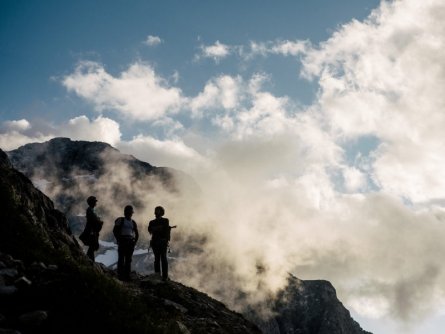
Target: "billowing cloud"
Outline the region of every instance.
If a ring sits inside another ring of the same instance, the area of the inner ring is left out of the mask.
[[[102,141],[110,144],[111,145],[116,145],[121,140],[121,134],[118,123],[111,119],[100,116],[92,121],[91,121],[85,116],[80,116],[69,120],[68,125],[64,125],[56,132],[58,136],[67,136],[73,139],[95,141]]]
[[[17,131],[11,131],[4,133],[0,133],[0,148],[5,151],[12,150],[28,143],[35,142],[43,142],[49,140],[54,137],[50,136],[46,136],[42,134],[38,134],[35,136],[29,136]]]
[[[341,295],[345,289],[348,302],[356,311],[371,317],[388,317],[401,319],[405,322],[416,322],[421,317],[443,307],[443,286],[445,278],[441,269],[441,237],[435,237],[444,234],[443,221],[443,199],[445,195],[445,161],[443,156],[445,117],[443,111],[445,104],[443,92],[445,85],[445,23],[443,19],[445,4],[440,1],[421,1],[402,1],[384,2],[363,22],[355,20],[341,27],[325,42],[306,51],[302,56],[305,76],[317,80],[320,86],[318,103],[312,107],[322,120],[328,136],[348,153],[352,144],[371,137],[376,139],[376,146],[364,157],[361,151],[350,157],[341,170],[346,192],[365,192],[359,197],[349,197],[345,203],[338,194],[335,201],[328,206],[336,218],[336,229],[342,231],[341,225],[358,221],[357,229],[337,238],[349,244],[341,262],[347,267],[354,268],[362,278],[349,280],[345,277],[337,283]],[[367,194],[365,181],[371,178],[378,195]],[[420,210],[402,203],[421,203]],[[319,257],[320,264],[334,263],[335,259],[326,260]],[[335,207],[342,209],[336,213]]]
[[[445,5],[438,1],[407,1],[384,2],[364,22],[353,21],[339,28],[330,39],[315,47],[303,42],[297,45],[257,43],[251,48],[259,55],[279,54],[303,57],[304,76],[317,80],[320,87],[318,102],[306,110],[297,110],[286,96],[279,97],[261,88],[261,79],[241,80],[238,104],[232,108],[223,108],[210,114],[214,123],[227,137],[227,141],[213,154],[228,179],[221,178],[224,185],[209,183],[210,201],[231,209],[231,213],[208,210],[211,217],[224,217],[224,229],[233,220],[230,237],[216,227],[217,240],[225,240],[243,260],[235,267],[241,272],[246,268],[254,268],[254,259],[263,259],[275,274],[294,264],[295,272],[303,278],[328,277],[338,289],[340,296],[358,312],[368,316],[396,318],[406,322],[415,321],[443,305],[445,275],[441,271],[442,237],[445,233],[442,201],[445,194],[445,163],[442,152],[444,145],[444,129],[445,45]],[[215,105],[221,89],[214,81],[201,94],[198,106]],[[367,138],[375,138],[376,145],[365,152],[352,152],[351,147]],[[262,251],[245,240],[261,240]],[[407,204],[411,201],[423,203],[421,211]],[[245,272],[245,276],[255,282],[254,274]],[[224,189],[223,193],[213,194],[211,189]],[[276,254],[273,259],[266,254]]]
[[[445,23],[443,19],[445,4],[439,1],[420,1],[404,1],[384,2],[363,22],[353,21],[340,28],[332,37],[317,48],[308,51],[304,58],[304,74],[309,77],[318,76],[320,86],[320,107],[333,133],[342,138],[355,139],[368,135],[375,136],[381,143],[373,155],[374,162],[372,174],[375,182],[383,190],[415,202],[424,201],[445,197],[445,162],[442,151],[445,140],[443,129],[445,125],[445,96],[443,92],[445,85]]]
[[[240,77],[232,77],[227,75],[223,75],[209,81],[205,86],[202,92],[189,101],[189,106],[195,116],[200,115],[202,111],[216,108],[233,109],[238,106],[243,93],[242,80]]]
[[[180,138],[165,140],[161,140],[148,136],[138,135],[128,141],[121,141],[117,146],[117,148],[125,152],[129,153],[142,160],[147,161],[156,166],[165,166],[175,168],[189,173],[206,165],[206,158],[204,157],[194,149],[186,144]]]
[[[144,44],[148,45],[149,46],[155,46],[161,44],[163,41],[160,37],[151,35],[149,35],[145,41]]]
[[[76,69],[75,72],[65,77],[62,82],[66,88],[94,105],[95,109],[100,112],[116,111],[126,118],[135,120],[148,121],[166,117],[168,114],[177,112],[183,101],[182,94],[180,89],[175,87],[170,87],[166,80],[157,75],[152,67],[148,65],[140,63],[135,63],[129,67],[126,71],[122,72],[119,77],[114,77],[105,70],[100,64],[93,62],[81,62]]]
[[[23,131],[28,129],[32,126],[31,125],[26,119],[23,119],[19,120],[5,121],[1,126],[7,130],[14,131]]]

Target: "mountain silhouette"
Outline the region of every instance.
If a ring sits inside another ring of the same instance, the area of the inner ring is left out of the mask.
[[[68,138],[55,138],[47,142],[27,144],[7,153],[10,160],[14,167],[26,175],[47,195],[53,200],[57,208],[66,214],[70,223],[76,225],[79,213],[85,211],[85,199],[93,194],[99,198],[100,204],[109,206],[110,210],[104,212],[104,221],[114,221],[115,217],[121,214],[122,208],[129,203],[133,204],[137,210],[146,205],[142,199],[146,193],[157,193],[161,189],[167,193],[179,196],[186,197],[188,193],[196,194],[200,191],[196,182],[184,172],[169,167],[157,167],[137,159],[131,155],[123,154],[108,144],[100,142],[74,141]],[[81,223],[78,229],[83,227]]]

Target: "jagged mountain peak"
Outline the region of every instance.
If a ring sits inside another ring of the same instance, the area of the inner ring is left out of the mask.
[[[276,300],[274,309],[279,314],[276,318],[281,333],[285,333],[292,332],[287,329],[298,327],[301,334],[307,333],[330,334],[338,333],[357,334],[371,334],[363,330],[357,322],[353,320],[349,312],[338,299],[335,288],[329,281],[323,280],[301,280],[289,273],[287,286],[279,294]]]
[[[30,143],[8,152],[8,156],[15,167],[29,176],[34,176],[36,171],[36,167],[44,168],[47,171],[57,172],[57,176],[65,176],[70,173],[75,172],[89,172],[97,174],[103,173],[104,167],[104,160],[117,161],[125,161],[133,165],[150,172],[155,169],[148,163],[140,161],[130,155],[123,154],[118,150],[105,142],[74,141],[69,138],[59,137],[42,143]]]
[[[180,171],[166,167],[158,167],[137,159],[131,155],[125,154],[108,144],[102,142],[74,141],[68,138],[55,138],[43,143],[33,143],[22,146],[17,149],[7,152],[12,165],[32,180],[43,191],[54,200],[56,207],[60,209],[70,217],[76,216],[83,206],[86,198],[92,194],[101,194],[120,207],[127,204],[122,202],[123,200],[132,202],[138,207],[142,205],[141,200],[137,195],[155,188],[163,188],[166,192],[175,193],[189,191],[197,193],[199,188],[196,182],[188,175]],[[122,185],[129,182],[129,186]]]

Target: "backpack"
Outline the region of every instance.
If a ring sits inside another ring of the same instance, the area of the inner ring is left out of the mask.
[[[115,225],[113,229],[113,233],[117,241],[122,237],[121,232],[122,226],[124,222],[125,217],[120,217],[115,220]],[[133,225],[133,230],[135,233],[135,239],[137,242],[138,234],[138,233],[135,221],[132,218],[131,221]]]

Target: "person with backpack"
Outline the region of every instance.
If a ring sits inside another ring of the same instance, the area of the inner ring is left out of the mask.
[[[135,221],[131,218],[134,212],[132,205],[127,205],[124,209],[124,217],[120,217],[115,220],[115,224],[113,229],[113,233],[117,241],[118,245],[118,278],[123,281],[127,281],[130,280],[131,265],[134,249],[139,236],[137,225]]]
[[[156,206],[154,213],[156,218],[150,221],[148,227],[148,231],[152,237],[150,243],[151,248],[153,249],[154,257],[154,269],[156,274],[161,274],[161,266],[162,268],[162,278],[164,281],[168,280],[168,270],[167,251],[170,238],[171,227],[170,227],[168,219],[163,217],[165,213],[164,208],[160,206]]]
[[[88,196],[87,202],[89,206],[86,211],[86,223],[85,228],[83,233],[85,242],[89,247],[87,253],[88,258],[93,262],[95,261],[95,257],[94,252],[99,249],[99,232],[102,230],[103,222],[99,216],[95,213],[95,207],[98,201],[95,196]]]

